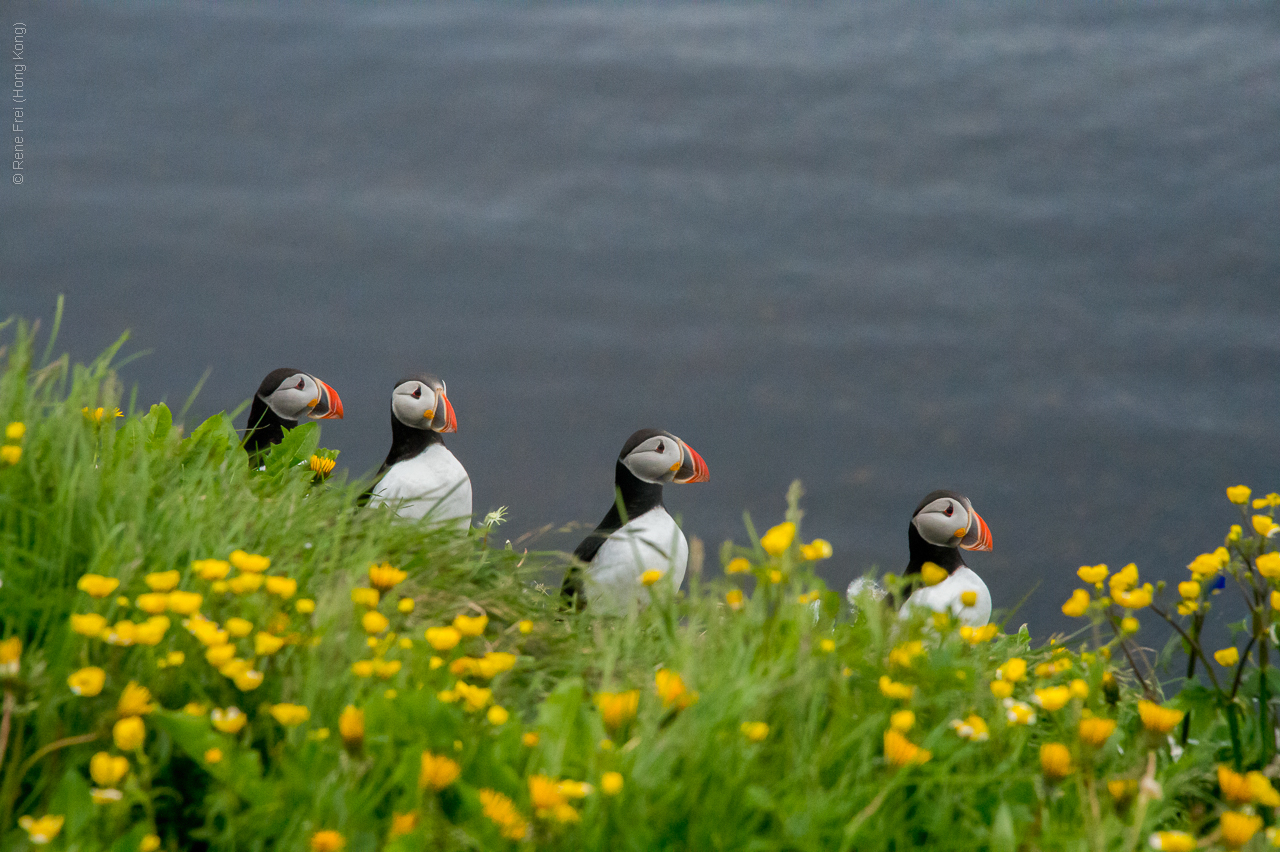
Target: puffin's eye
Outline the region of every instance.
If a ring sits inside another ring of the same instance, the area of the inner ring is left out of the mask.
[[[950,518],[954,513],[954,507],[949,504],[945,511],[945,515]]]
[[[300,390],[304,389],[305,385],[305,381],[302,379],[300,379],[294,389]]]
[[[413,398],[417,399],[421,398],[421,387],[416,387],[412,395]]]
[[[665,452],[665,443],[661,441],[660,442],[656,449],[657,453],[661,454]]]

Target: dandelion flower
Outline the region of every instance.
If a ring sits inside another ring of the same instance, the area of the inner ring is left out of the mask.
[[[336,465],[336,459],[319,456],[318,454],[314,454],[309,457],[308,464],[309,468],[321,478],[325,478],[332,472]]]
[[[912,743],[898,731],[891,728],[883,734],[885,760],[891,765],[900,767],[910,764],[923,764],[931,758],[931,752],[924,750]]]
[[[516,809],[514,804],[510,798],[492,789],[482,788],[479,792],[479,797],[482,804],[482,810],[485,816],[499,827],[502,835],[508,839],[519,840],[525,837],[528,830],[527,823]]]
[[[422,790],[429,789],[435,791],[440,791],[452,784],[460,776],[460,767],[457,762],[446,756],[436,755],[428,751],[424,751],[421,757],[420,765],[419,786]]]
[[[605,795],[612,796],[617,795],[622,789],[624,785],[624,780],[622,775],[615,771],[608,771],[601,776],[600,783],[600,788]]]
[[[640,695],[639,690],[630,690],[618,693],[604,692],[596,693],[595,700],[606,728],[611,731],[617,731],[636,717]]]
[[[730,609],[736,611],[741,609],[744,604],[744,595],[742,591],[737,589],[729,590],[725,595],[725,600]]]
[[[725,568],[725,574],[731,574],[744,573],[750,571],[750,562],[745,558],[741,557],[737,557],[729,561]]]
[[[789,548],[795,537],[796,527],[793,522],[784,522],[768,530],[761,538],[760,543],[765,552],[771,556],[779,556]]]
[[[1115,730],[1117,725],[1115,720],[1093,717],[1087,717],[1080,720],[1078,731],[1080,739],[1094,747],[1102,747]]]
[[[388,563],[371,565],[368,573],[370,585],[384,593],[408,578],[407,572],[395,568]]]
[[[128,716],[117,721],[113,727],[113,739],[117,747],[122,751],[132,751],[140,747],[144,743],[146,732],[145,725],[140,716]]]
[[[1071,764],[1071,755],[1067,746],[1061,743],[1051,742],[1040,745],[1040,758],[1042,770],[1045,776],[1051,780],[1058,780],[1065,777],[1073,772],[1074,768]]]
[[[1139,715],[1144,726],[1148,730],[1161,734],[1166,734],[1179,724],[1185,715],[1184,711],[1163,707],[1153,702],[1144,700],[1138,703]]]

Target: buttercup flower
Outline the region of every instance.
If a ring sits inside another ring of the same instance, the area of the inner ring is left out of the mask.
[[[373,661],[367,660],[361,660],[352,664],[351,671],[354,676],[364,678],[371,677],[374,672],[374,668]]]
[[[730,560],[725,567],[725,573],[729,574],[744,573],[750,571],[750,563],[745,557],[737,557]]]
[[[633,719],[637,712],[640,695],[639,690],[631,690],[618,693],[604,692],[595,694],[595,702],[599,708],[606,728],[613,731],[621,728]]]
[[[1255,560],[1255,564],[1260,574],[1267,579],[1273,579],[1280,578],[1280,552],[1270,552],[1259,555]]]
[[[12,445],[0,446],[0,460],[6,464],[12,466],[18,464],[21,458],[23,450],[20,446]]]
[[[883,734],[885,760],[891,765],[900,767],[910,764],[921,764],[928,761],[932,756],[930,752],[919,747],[912,743],[899,732],[891,728]]]
[[[947,571],[935,563],[931,562],[925,562],[922,566],[920,573],[923,582],[928,586],[934,586],[946,580],[949,575]]]
[[[20,660],[22,649],[22,643],[20,637],[12,636],[0,642],[0,676],[12,676],[17,674],[20,668]]]
[[[123,793],[119,789],[111,788],[90,788],[91,802],[96,805],[112,804],[123,800]]]
[[[915,714],[910,710],[901,710],[891,714],[890,721],[890,727],[895,730],[904,733],[911,729],[914,725],[916,720]]]
[[[106,751],[95,753],[90,761],[90,776],[95,783],[102,787],[114,787],[129,771],[130,767],[127,758],[120,756],[113,756]]]
[[[228,587],[234,594],[244,594],[255,592],[262,586],[264,579],[261,574],[251,573],[246,573],[235,576],[226,582]]]
[[[1035,723],[1037,719],[1036,714],[1029,704],[1009,698],[1005,698],[1002,703],[1006,710],[1006,717],[1009,724],[1029,726]]]
[[[97,637],[104,631],[107,625],[107,620],[101,615],[94,613],[86,614],[71,614],[70,619],[70,624],[73,631],[78,634],[90,637]]]
[[[961,738],[976,742],[982,742],[989,739],[989,728],[984,719],[976,714],[972,714],[964,720],[954,719],[948,724]]]
[[[307,721],[310,717],[310,712],[307,707],[300,705],[283,703],[272,705],[269,712],[275,720],[285,727],[292,727]]]
[[[618,794],[622,790],[624,783],[623,775],[615,771],[608,771],[601,776],[600,783],[600,788],[606,795],[613,796]]]
[[[742,591],[734,588],[725,594],[725,600],[727,605],[734,611],[740,610],[744,604],[744,596]]]
[[[1027,669],[1027,662],[1021,658],[1015,657],[1010,659],[997,669],[996,673],[996,677],[1000,680],[1006,681],[1010,683],[1016,683],[1022,680],[1026,677]]]
[[[1164,852],[1193,852],[1197,846],[1195,838],[1186,832],[1176,831],[1153,832],[1148,841],[1150,848]]]
[[[150,573],[144,577],[144,581],[153,592],[167,592],[176,588],[181,578],[180,572],[176,570],[169,570],[169,571]]]
[[[1230,502],[1239,505],[1243,505],[1248,502],[1251,493],[1251,489],[1244,485],[1236,485],[1226,489],[1227,496]]]
[[[223,758],[223,753],[221,749],[215,747],[205,751],[203,756],[206,762],[210,764],[218,764]]]
[[[805,560],[816,561],[823,559],[830,558],[833,553],[833,549],[830,543],[823,539],[816,539],[810,543],[801,547],[801,555]]]
[[[921,656],[924,652],[923,640],[915,640],[906,642],[894,647],[888,655],[889,664],[907,668],[911,667],[916,657]]]
[[[238,571],[259,574],[266,571],[270,567],[271,561],[269,557],[255,554],[250,554],[242,550],[234,550],[229,557],[229,561]]]
[[[1081,740],[1095,747],[1102,747],[1115,730],[1117,725],[1115,720],[1093,717],[1087,717],[1080,720],[1078,731]]]
[[[524,635],[528,635],[532,632],[534,625],[533,621],[526,619],[517,622],[517,627],[519,632]]]
[[[1276,530],[1280,530],[1280,526],[1269,515],[1252,515],[1251,523],[1255,531],[1261,536],[1268,537]]]
[[[1107,788],[1112,797],[1118,801],[1123,801],[1131,797],[1137,793],[1139,784],[1136,779],[1113,779],[1107,781]]]
[[[36,845],[46,845],[59,834],[63,826],[65,818],[60,815],[46,815],[38,819],[34,819],[30,816],[24,816],[18,820],[19,826],[27,832],[30,842]]]
[[[458,645],[462,637],[461,632],[455,627],[451,626],[427,628],[424,635],[428,643],[437,651],[447,651]]]
[[[665,707],[676,706],[682,709],[690,704],[694,699],[689,692],[681,676],[677,673],[664,668],[657,671],[655,675],[655,682],[656,690]]]
[[[364,711],[348,704],[340,714],[338,726],[340,734],[347,748],[356,749],[362,745],[365,733]]]
[[[474,636],[479,636],[483,634],[489,620],[487,615],[482,614],[478,616],[468,616],[464,614],[459,614],[453,621],[452,625],[463,637]]]
[[[1180,597],[1184,599],[1195,599],[1199,597],[1201,590],[1201,583],[1194,581],[1185,581],[1179,582],[1177,587]]]
[[[311,852],[340,852],[346,845],[346,838],[336,830],[322,830],[314,833],[311,837],[309,843]]]
[[[445,756],[436,755],[428,751],[424,751],[421,757],[421,766],[419,780],[419,788],[440,791],[452,784],[460,776],[460,767],[458,763]]]
[[[418,815],[416,811],[410,811],[405,813],[393,813],[393,816],[389,832],[389,837],[393,838],[410,833],[416,828],[418,821]]]
[[[168,608],[168,594],[152,592],[139,595],[135,601],[136,605],[145,612],[152,614],[157,614],[165,612]]]
[[[397,603],[396,607],[398,612],[405,614],[411,613],[415,608],[416,604],[415,599],[408,597],[402,597]]]
[[[105,598],[112,594],[119,586],[119,579],[112,577],[107,577],[97,574],[89,573],[81,576],[77,583],[77,588],[96,598]]]
[[[1091,601],[1091,598],[1088,592],[1082,589],[1074,590],[1070,599],[1062,605],[1061,609],[1063,613],[1070,617],[1079,617],[1084,615]]]
[[[250,691],[260,686],[265,676],[259,671],[250,669],[233,677],[233,683],[240,691]]]
[[[1084,582],[1091,584],[1099,585],[1105,580],[1109,573],[1108,565],[1100,564],[1095,566],[1081,566],[1076,572],[1078,577]]]
[[[1069,688],[1063,685],[1034,690],[1033,701],[1044,710],[1052,712],[1062,708],[1070,701],[1071,696]]]
[[[977,628],[966,625],[960,627],[959,633],[962,639],[971,645],[977,645],[991,640],[997,635],[999,628],[995,623],[990,623]]]
[[[24,423],[15,421],[8,424],[5,429],[5,439],[12,441],[17,441],[22,439],[26,431],[26,427]]]
[[[262,656],[269,655],[275,653],[286,644],[284,639],[269,633],[260,631],[254,636],[254,642],[255,654]]]
[[[1058,780],[1073,772],[1074,768],[1071,764],[1071,755],[1067,746],[1061,743],[1051,742],[1040,745],[1040,757],[1042,769],[1045,776],[1051,780]]]
[[[156,852],[161,845],[161,841],[157,834],[146,834],[139,843],[138,852]]]
[[[117,721],[113,727],[113,738],[116,745],[121,751],[131,751],[140,747],[144,743],[146,732],[145,726],[140,716],[128,716]]]
[[[893,681],[886,675],[882,675],[879,679],[878,683],[879,689],[883,695],[891,699],[906,700],[910,699],[914,693],[914,686],[908,685]]]
[[[156,708],[151,703],[151,692],[146,688],[131,681],[125,687],[118,701],[117,708],[118,714],[123,717],[146,715]]]
[[[640,579],[643,586],[652,586],[660,580],[663,574],[661,570],[651,569],[642,573]]]
[[[285,599],[292,597],[297,592],[297,581],[289,577],[275,576],[267,576],[265,579],[265,589],[267,593]]]
[[[194,560],[191,565],[192,569],[201,579],[209,581],[222,580],[228,575],[231,566],[229,562],[217,559],[204,559],[202,560]]]
[[[386,617],[376,610],[371,610],[363,614],[361,624],[366,633],[373,635],[379,634],[387,630],[390,626],[390,622]]]
[[[461,681],[455,684],[453,689],[457,696],[463,700],[468,711],[476,712],[484,708],[490,701],[492,694],[492,689],[476,687]]]
[[[386,562],[382,564],[370,566],[368,573],[370,584],[381,592],[385,592],[407,579],[407,572],[395,568]]]
[[[170,610],[180,615],[192,615],[198,610],[203,601],[203,596],[198,593],[176,590],[167,594],[167,605]]]
[[[1145,608],[1152,603],[1154,590],[1152,584],[1148,583],[1131,591],[1119,591],[1113,594],[1116,603],[1124,608],[1133,610]]]
[[[1214,652],[1213,656],[1216,662],[1221,666],[1228,667],[1236,665],[1239,661],[1240,657],[1239,650],[1234,646],[1219,650]]]
[[[1251,771],[1245,775],[1254,803],[1273,808],[1280,806],[1280,795],[1272,785],[1270,780],[1260,771]]]
[[[1233,811],[1226,811],[1221,815],[1219,826],[1223,842],[1230,848],[1238,848],[1244,846],[1262,827],[1263,822],[1261,816]]]
[[[536,732],[527,732],[522,735],[521,741],[524,746],[530,748],[537,746],[540,740],[540,735]]]
[[[311,599],[299,599],[295,604],[295,610],[301,614],[310,614],[314,612],[315,608],[315,601]]]
[[[741,731],[746,738],[753,742],[761,742],[769,735],[769,725],[764,722],[756,721],[754,722],[743,722],[740,727]]]
[[[768,530],[761,538],[760,545],[771,556],[777,556],[782,554],[790,547],[796,532],[795,523],[785,522]]]
[[[527,822],[521,817],[510,798],[492,789],[482,788],[479,792],[479,797],[481,802],[484,815],[499,827],[502,835],[509,839],[518,840],[524,838],[528,830]]]
[[[493,726],[500,726],[506,723],[509,718],[509,711],[499,705],[494,705],[487,710],[486,718]]]
[[[235,706],[231,706],[224,709],[214,708],[210,715],[212,724],[216,730],[224,733],[237,734],[247,723],[248,719],[246,715]]]
[[[1109,591],[1113,598],[1137,586],[1140,577],[1135,563],[1130,563],[1109,578]]]
[[[1121,619],[1121,632],[1125,634],[1135,634],[1140,628],[1139,621],[1134,617],[1131,616]]]
[[[1158,734],[1166,734],[1182,721],[1185,714],[1184,711],[1163,707],[1150,701],[1143,700],[1138,702],[1138,709],[1140,717],[1145,728]]]

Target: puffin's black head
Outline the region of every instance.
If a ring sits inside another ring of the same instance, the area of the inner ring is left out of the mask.
[[[413,429],[428,430],[440,433],[457,432],[457,420],[452,406],[447,397],[446,387],[443,381],[430,374],[420,373],[408,376],[396,384],[391,399],[391,407],[393,418],[400,423]]]
[[[279,368],[268,373],[256,392],[256,398],[266,405],[280,420],[297,422],[305,415],[315,419],[342,419],[344,410],[339,396],[331,386],[309,374],[292,368]]]
[[[619,462],[641,481],[655,484],[704,482],[709,481],[709,471],[705,462],[697,452],[671,433],[655,429],[642,429],[630,436],[619,455]]]
[[[973,508],[968,498],[953,491],[939,490],[930,493],[921,501],[911,519],[912,529],[926,542],[937,547],[956,548],[971,550],[988,551],[992,549],[992,535],[986,523]]]

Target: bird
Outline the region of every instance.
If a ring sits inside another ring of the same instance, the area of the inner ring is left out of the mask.
[[[399,516],[410,519],[427,519],[436,523],[456,525],[464,531],[470,527],[473,498],[471,481],[464,467],[445,446],[441,434],[457,432],[457,418],[448,397],[445,383],[434,375],[417,373],[400,380],[394,387],[390,402],[392,438],[391,448],[368,493],[370,506],[391,505]]]
[[[973,508],[968,498],[954,491],[936,490],[923,499],[912,516],[908,532],[910,560],[904,573],[906,577],[934,571],[925,567],[929,562],[947,574],[940,582],[917,589],[902,606],[899,614],[906,615],[913,606],[953,614],[961,624],[975,627],[986,625],[990,618],[992,606],[990,593],[984,581],[964,563],[960,550],[987,551],[992,550],[992,534],[987,524]]]
[[[615,502],[598,526],[577,546],[562,585],[562,595],[566,603],[580,610],[588,606],[599,612],[618,614],[625,611],[631,599],[643,603],[647,597],[641,577],[648,571],[660,571],[673,590],[679,587],[686,571],[689,551],[686,537],[662,505],[663,484],[709,482],[709,467],[699,454],[670,432],[656,429],[640,429],[626,440],[615,465]]]
[[[295,428],[304,415],[312,419],[343,419],[342,400],[331,386],[308,373],[292,368],[278,368],[268,373],[255,393],[246,426],[244,445],[249,454],[251,466],[259,466],[262,456],[269,448],[282,440],[284,428]]]

